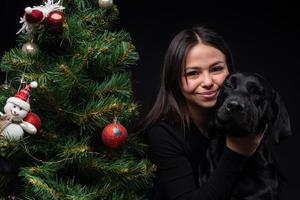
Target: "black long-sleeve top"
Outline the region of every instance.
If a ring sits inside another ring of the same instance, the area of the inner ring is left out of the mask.
[[[228,199],[232,188],[242,172],[247,159],[247,157],[239,154],[225,147],[225,148],[216,168],[207,179],[204,184],[199,184],[199,170],[203,175],[209,169],[206,157],[206,153],[210,140],[203,135],[196,127],[195,125],[191,125],[190,129],[184,129],[178,124],[172,124],[162,121],[147,131],[147,142],[149,145],[149,158],[157,167],[156,177],[154,189],[155,192],[154,199],[157,200],[219,200]]]

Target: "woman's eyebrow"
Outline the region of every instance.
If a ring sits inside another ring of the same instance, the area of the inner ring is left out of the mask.
[[[209,67],[214,66],[219,64],[223,64],[225,62],[221,61],[217,61],[211,64],[210,65]],[[187,65],[186,70],[191,69],[200,69],[200,67],[196,66],[188,66]]]
[[[191,69],[199,69],[199,67],[195,66],[188,66],[187,65],[186,70]]]
[[[221,61],[217,61],[213,63],[209,66],[214,66],[219,64],[223,64],[225,62]]]

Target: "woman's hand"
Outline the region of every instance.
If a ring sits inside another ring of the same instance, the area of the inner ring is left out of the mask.
[[[265,129],[261,132],[257,134],[251,134],[247,136],[243,137],[240,138],[240,137],[227,136],[226,141],[226,146],[231,149],[231,150],[243,155],[248,156],[249,156],[253,155],[256,150],[261,142],[262,139],[267,129],[268,125],[266,123]]]

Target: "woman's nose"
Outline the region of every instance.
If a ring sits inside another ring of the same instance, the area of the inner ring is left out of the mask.
[[[213,85],[213,81],[211,75],[209,74],[204,73],[203,76],[201,86],[204,87],[211,87]]]

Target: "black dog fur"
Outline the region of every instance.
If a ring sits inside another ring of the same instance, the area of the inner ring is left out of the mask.
[[[232,135],[238,137],[242,137],[249,134],[256,134],[264,130],[267,124],[267,129],[260,145],[254,155],[248,160],[242,176],[237,183],[231,194],[230,200],[278,200],[281,187],[282,177],[274,154],[272,150],[272,144],[277,144],[285,138],[292,135],[290,125],[289,115],[285,106],[280,96],[261,75],[253,73],[239,73],[230,74],[226,79],[218,97],[216,105],[212,113],[210,122],[208,126],[209,132],[212,139],[211,145],[207,153],[207,158],[210,163],[210,173],[214,170],[225,146],[225,135]],[[200,183],[206,181],[208,174],[202,175],[200,171]]]

